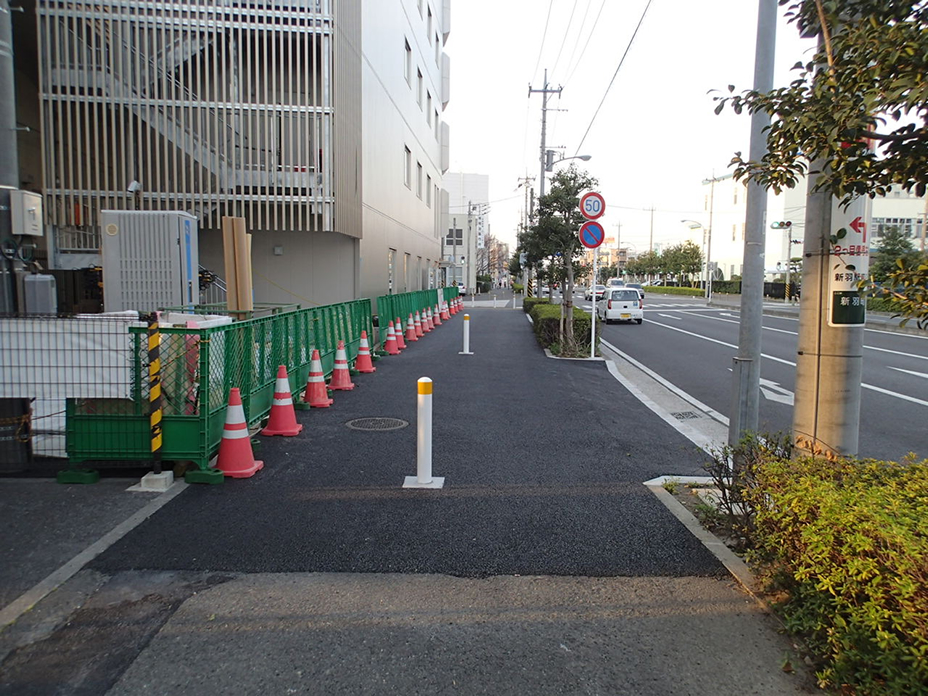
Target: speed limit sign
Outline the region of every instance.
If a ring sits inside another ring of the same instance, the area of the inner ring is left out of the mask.
[[[583,216],[589,220],[593,220],[597,219],[603,215],[605,211],[605,202],[603,196],[595,192],[588,192],[581,197],[580,202],[580,211]]]

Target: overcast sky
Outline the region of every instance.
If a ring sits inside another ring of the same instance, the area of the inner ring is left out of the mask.
[[[645,8],[648,0],[461,0],[452,4],[451,33],[446,50],[451,58],[451,99],[444,116],[451,129],[451,171],[488,174],[490,186],[490,229],[496,237],[513,245],[524,201],[518,178],[532,175],[538,188],[542,96],[528,93],[529,84],[540,90],[546,67],[551,88],[563,87],[562,95],[549,100],[547,147],[564,146],[563,155],[590,154],[590,162],[574,161],[599,180],[599,190],[606,199],[607,211],[602,221],[610,237],[621,223],[621,242],[640,252],[648,250],[651,207],[655,207],[654,242],[678,241],[690,237],[682,218],[704,219],[702,179],[727,173],[733,152],[748,151],[750,116],[714,115],[711,91],[734,84],[739,90],[752,87],[758,0],[653,0],[598,115],[592,120]],[[784,21],[780,8],[775,84],[786,84],[793,66],[814,43],[798,39],[795,28]]]

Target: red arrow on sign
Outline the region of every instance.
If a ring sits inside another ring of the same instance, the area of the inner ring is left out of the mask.
[[[859,216],[848,225],[858,233],[862,235],[862,241],[866,243],[866,233],[867,227],[866,223],[861,220],[863,219]]]

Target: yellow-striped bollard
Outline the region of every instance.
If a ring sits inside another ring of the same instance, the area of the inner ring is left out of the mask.
[[[470,322],[470,318],[469,314],[465,314],[463,324],[463,350],[458,354],[465,355],[474,355],[470,350],[469,342]]]
[[[432,477],[432,403],[433,381],[427,377],[421,377],[417,383],[417,475],[405,477],[403,488],[420,488],[439,489],[443,487],[444,477]]]

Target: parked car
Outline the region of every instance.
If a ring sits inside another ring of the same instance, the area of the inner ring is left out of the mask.
[[[596,297],[597,301],[601,300],[606,289],[604,285],[598,284],[587,289],[585,296],[584,296],[586,300],[593,300],[593,288],[595,288]]]
[[[638,283],[628,283],[624,286],[627,288],[632,288],[637,289],[642,297],[644,297],[644,292],[642,284]]]
[[[611,288],[606,291],[602,301],[597,308],[597,315],[607,324],[613,321],[626,321],[641,324],[643,320],[643,297],[635,288]]]

